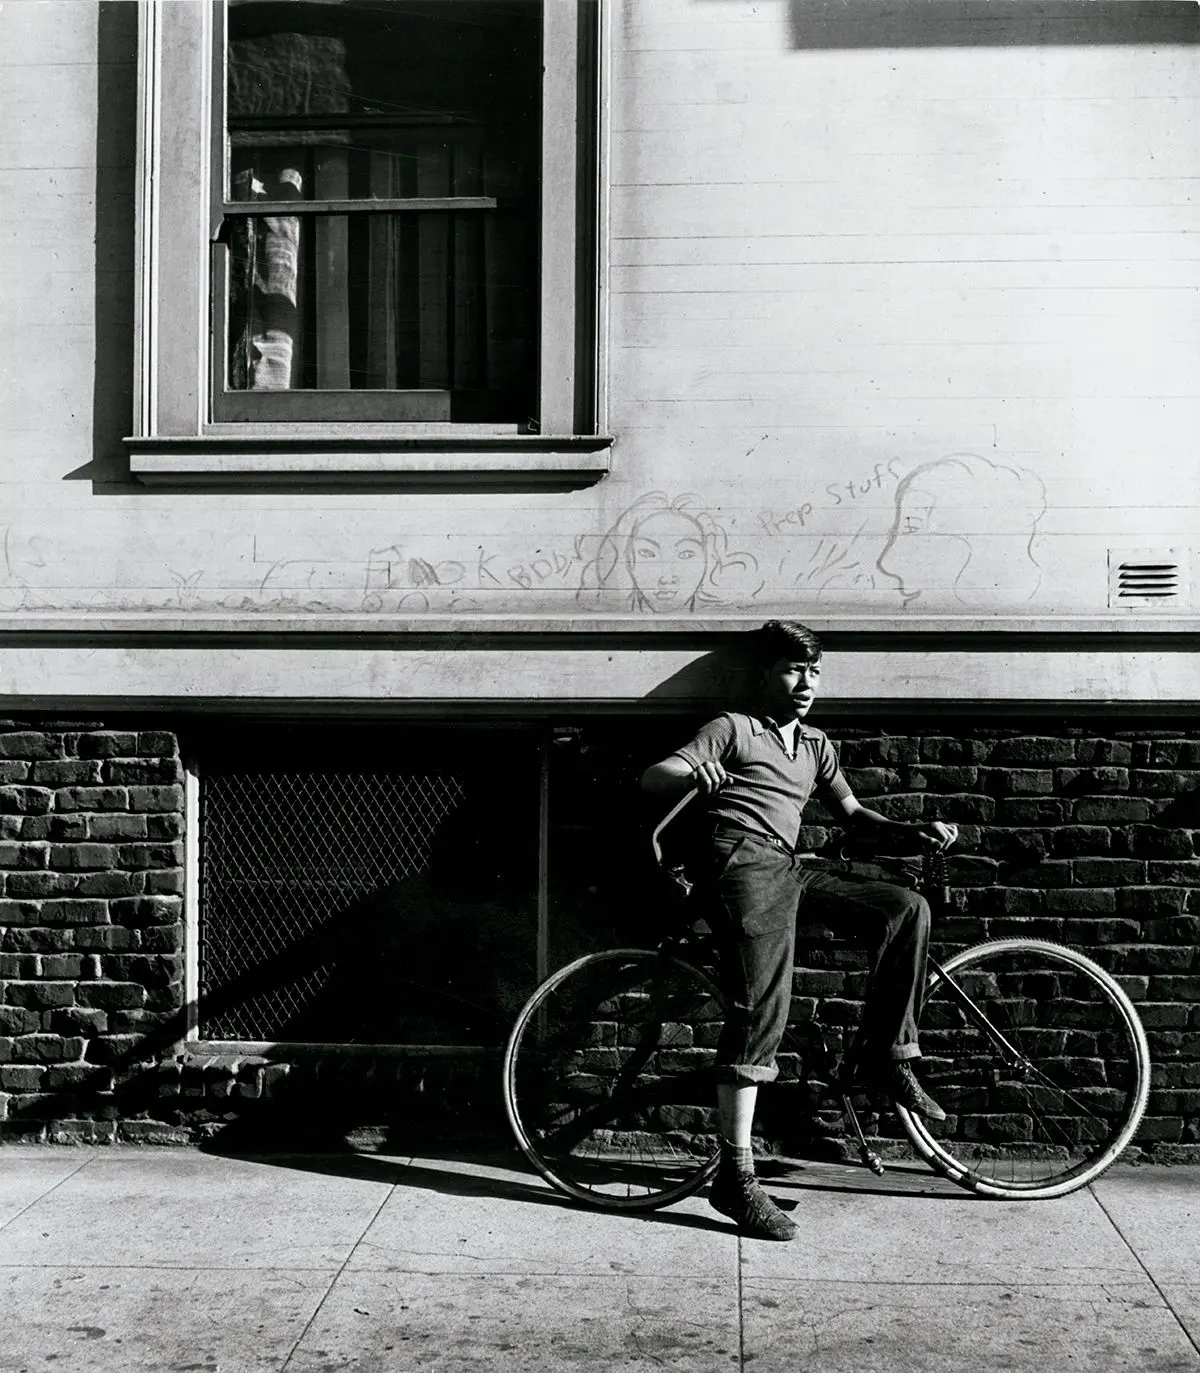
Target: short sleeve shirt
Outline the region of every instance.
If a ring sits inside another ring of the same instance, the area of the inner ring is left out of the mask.
[[[829,738],[818,729],[798,721],[796,733],[796,756],[791,758],[778,732],[763,718],[741,713],[725,712],[703,726],[689,743],[675,752],[695,767],[706,761],[721,762],[729,776],[726,785],[708,799],[708,815],[715,821],[725,821],[749,831],[774,837],[793,850],[796,846],[804,807],[815,790],[822,800],[837,802],[854,795],[842,773]]]

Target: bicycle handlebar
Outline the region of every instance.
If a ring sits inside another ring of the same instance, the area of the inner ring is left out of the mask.
[[[653,830],[651,837],[651,844],[656,863],[660,866],[664,866],[663,856],[660,839],[661,834],[694,799],[700,794],[698,788],[693,787],[684,794],[658,823]]]

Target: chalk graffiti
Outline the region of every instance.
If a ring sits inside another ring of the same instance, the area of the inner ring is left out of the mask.
[[[499,552],[488,552],[485,546],[479,546],[476,551],[477,584],[481,589],[491,587],[507,590],[512,589],[528,590],[538,587],[564,588],[575,584],[574,579],[583,563],[582,538],[576,538],[570,551],[537,549],[525,557],[510,562]]]
[[[358,608],[369,613],[404,610],[425,612],[441,601],[449,602],[453,597],[453,590],[463,581],[467,569],[461,561],[450,559],[435,561],[423,557],[406,555],[397,544],[384,548],[370,549],[366,560],[362,598]]]
[[[702,506],[698,497],[690,493],[673,498],[657,490],[642,496],[624,511],[601,538],[596,555],[582,570],[579,600],[600,603],[616,594],[632,609],[657,613],[673,613],[749,601],[761,591],[764,582],[757,576],[758,562],[748,551],[731,549],[729,534],[713,513]]]
[[[893,458],[885,462],[876,462],[871,472],[864,476],[831,482],[826,485],[823,493],[827,500],[820,503],[810,500],[800,502],[783,511],[771,508],[758,511],[756,517],[758,532],[770,536],[793,534],[808,530],[829,510],[848,505],[870,505],[868,498],[899,481],[903,470],[898,459]]]
[[[1046,510],[1046,492],[1041,479],[1031,471],[969,454],[956,454],[921,465],[909,472],[897,486],[893,524],[875,567],[895,585],[907,606],[924,597],[925,602],[948,597],[961,605],[983,607],[1031,599],[1037,592],[1043,575],[1034,553],[1039,523]]]
[[[259,582],[255,608],[272,610],[343,611],[360,608],[362,599],[361,565],[357,569],[347,564],[296,559],[283,559],[272,563]]]
[[[396,526],[382,510],[342,527],[274,524],[263,531],[196,529],[187,541],[163,538],[161,563],[141,565],[125,546],[123,525],[62,547],[44,534],[0,527],[0,611],[166,609],[174,612],[393,615],[579,609],[681,616],[713,610],[801,605],[954,610],[1027,604],[1041,593],[1046,489],[1038,475],[1013,461],[963,452],[913,464],[902,457],[861,457],[856,464],[818,455],[813,478],[730,475],[718,489],[730,498],[656,490],[625,499],[613,521],[575,505],[489,515],[480,527]]]
[[[176,607],[183,610],[199,608],[200,594],[199,584],[203,577],[203,569],[197,569],[186,573],[182,573],[173,569],[168,570],[175,586],[174,600]]]
[[[792,576],[791,584],[793,588],[814,591],[818,596],[834,587],[842,588],[871,589],[876,585],[875,578],[870,570],[869,553],[864,553],[860,547],[866,527],[865,523],[847,540],[826,537],[819,539],[811,546],[807,560]]]
[[[16,610],[23,606],[27,597],[28,585],[24,577],[20,576],[14,566],[13,534],[11,528],[6,526],[3,530],[2,546],[4,570],[0,574],[0,612]]]

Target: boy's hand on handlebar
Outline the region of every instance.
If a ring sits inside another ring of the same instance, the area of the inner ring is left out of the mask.
[[[954,843],[958,837],[958,829],[956,825],[939,821],[920,824],[917,828],[917,834],[923,848],[934,850],[944,850]]]
[[[727,774],[722,764],[715,761],[706,761],[697,766],[692,775],[691,780],[694,787],[705,795],[710,795],[720,789],[727,782]]]

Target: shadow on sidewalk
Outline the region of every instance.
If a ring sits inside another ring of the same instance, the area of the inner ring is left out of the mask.
[[[216,1147],[211,1143],[200,1147],[203,1153],[269,1166],[436,1192],[447,1196],[491,1198],[584,1212],[593,1209],[553,1191],[531,1174],[528,1181],[467,1171],[468,1166],[511,1169],[517,1161],[509,1155],[446,1155],[441,1161],[445,1167],[430,1167],[427,1160],[416,1159],[408,1164],[392,1158],[356,1152],[308,1154],[242,1150]],[[656,1222],[693,1229],[728,1229],[728,1223],[718,1218],[665,1209],[624,1213],[627,1219]],[[783,1202],[785,1208],[795,1203]]]
[[[984,1200],[936,1174],[922,1164],[905,1162],[887,1163],[885,1175],[878,1177],[865,1167],[855,1164],[799,1159],[776,1158],[764,1161],[758,1167],[759,1176],[764,1185],[778,1196],[779,1189],[785,1188],[797,1193],[809,1191],[916,1198],[920,1197],[933,1201],[980,1201]]]
[[[513,1155],[503,1153],[414,1157],[412,1162],[362,1152],[326,1153],[294,1153],[223,1148],[208,1143],[201,1152],[262,1165],[435,1192],[446,1196],[488,1198],[584,1212],[590,1208],[559,1194],[531,1174],[528,1179],[476,1171],[481,1168],[508,1171],[520,1165]],[[802,1203],[805,1191],[949,1200],[981,1200],[919,1166],[897,1167],[878,1179],[864,1168],[803,1160],[764,1160],[759,1166],[760,1179],[782,1209],[789,1212]],[[715,1215],[690,1213],[671,1208],[624,1213],[630,1219],[701,1230],[729,1230],[729,1223]]]

